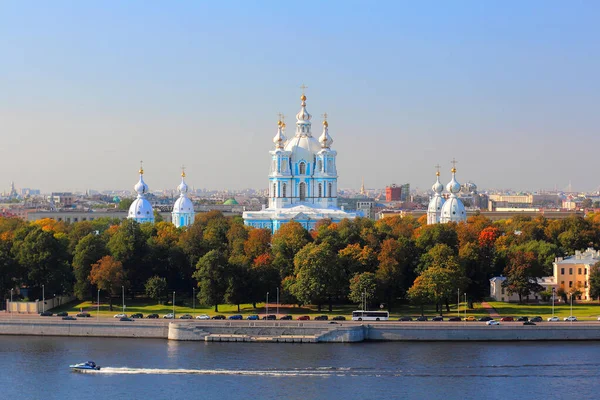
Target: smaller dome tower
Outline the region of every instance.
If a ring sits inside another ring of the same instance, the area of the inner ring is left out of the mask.
[[[185,170],[182,166],[181,178],[181,182],[177,189],[180,193],[180,197],[175,201],[172,213],[172,222],[177,228],[181,227],[185,227],[193,224],[195,218],[195,214],[193,202],[187,197],[188,187],[185,181]]]
[[[427,215],[427,225],[440,223],[441,211],[445,201],[441,195],[443,191],[444,187],[440,182],[440,178],[439,165],[437,165],[436,178],[436,182],[432,185],[432,190],[434,194],[430,201],[428,208]]]
[[[153,209],[149,201],[145,197],[145,196],[149,189],[143,178],[144,171],[142,162],[140,162],[140,168],[139,173],[140,175],[138,183],[134,187],[134,189],[137,193],[137,197],[130,206],[128,214],[128,218],[136,221],[140,223],[147,222],[154,223],[154,216]]]
[[[457,161],[453,160],[453,168],[451,169],[452,175],[452,180],[445,186],[450,195],[444,203],[442,207],[440,219],[440,223],[457,222],[462,222],[466,221],[466,211],[463,202],[457,196],[461,189],[461,184],[455,179],[456,170],[455,166]]]

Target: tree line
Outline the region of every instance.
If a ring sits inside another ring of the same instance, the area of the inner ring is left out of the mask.
[[[419,305],[434,304],[441,310],[456,298],[457,290],[468,293],[470,301],[483,299],[489,292],[489,278],[504,274],[506,289],[523,297],[540,290],[535,278],[551,275],[553,259],[590,247],[600,248],[600,215],[553,220],[542,218],[516,217],[509,220],[494,222],[482,216],[471,216],[466,223],[426,225],[426,218],[393,217],[375,221],[363,218],[335,223],[324,219],[310,232],[294,221],[286,224],[273,235],[269,230],[246,227],[240,217],[225,217],[218,211],[198,214],[194,224],[187,228],[177,228],[169,222],[143,223],[105,219],[72,223],[57,222],[51,219],[27,222],[14,218],[0,218],[0,293],[7,299],[12,288],[27,287],[31,298],[39,298],[42,286],[51,294],[73,293],[80,299],[95,299],[98,289],[108,302],[121,294],[122,286],[130,294],[140,293],[164,302],[173,291],[190,296],[195,292],[199,303],[212,306],[218,311],[218,304],[262,303],[268,291],[273,295],[279,288],[280,302],[290,304],[309,304],[332,307],[336,303],[361,303],[365,300],[371,306],[383,305],[391,311],[399,302],[410,301]],[[590,276],[592,298],[600,296],[600,274],[596,265]]]

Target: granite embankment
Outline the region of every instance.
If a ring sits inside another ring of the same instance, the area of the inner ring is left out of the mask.
[[[45,318],[28,318],[14,319],[2,318],[0,322],[0,334],[9,335],[68,336],[140,338],[156,338],[187,341],[281,342],[292,343],[315,343],[319,342],[340,343],[371,341],[537,341],[600,340],[600,322],[554,323],[542,323],[535,326],[524,326],[519,323],[508,323],[498,326],[490,326],[480,323],[454,323],[448,322],[404,323],[392,322],[371,324],[348,322],[330,324],[326,322],[274,321],[176,321],[158,320],[114,321],[110,319],[80,319],[73,321]]]

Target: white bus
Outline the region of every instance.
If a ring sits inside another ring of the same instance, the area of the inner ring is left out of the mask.
[[[364,311],[360,310],[358,311],[353,311],[352,316],[352,321],[385,321],[389,320],[389,311]]]

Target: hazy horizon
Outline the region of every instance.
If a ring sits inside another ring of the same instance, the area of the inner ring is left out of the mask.
[[[139,160],[144,160],[145,178],[151,190],[177,187],[181,165],[185,165],[190,187],[222,189],[267,188],[271,141],[277,130],[277,112],[286,114],[287,136],[293,135],[296,114],[300,108],[300,84],[307,84],[307,108],[313,117],[313,136],[321,135],[321,114],[328,112],[333,148],[338,152],[339,188],[359,188],[363,177],[368,188],[381,188],[393,183],[410,183],[412,188],[429,188],[435,180],[435,164],[442,165],[442,183],[449,182],[452,157],[457,159],[458,182],[474,181],[480,188],[502,187],[517,190],[564,189],[571,183],[574,191],[596,191],[600,185],[595,169],[600,125],[599,43],[600,29],[596,21],[600,4],[589,2],[532,1],[528,2],[368,2],[346,1],[286,3],[270,2],[83,2],[71,1],[39,2],[0,2],[0,128],[3,137],[0,164],[0,191],[7,191],[10,184],[50,191],[131,189],[138,179]]]

